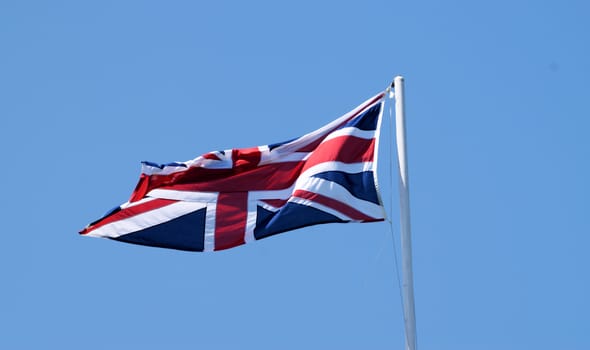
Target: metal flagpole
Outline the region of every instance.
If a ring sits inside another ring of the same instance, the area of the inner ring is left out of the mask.
[[[405,129],[404,90],[404,80],[402,76],[396,76],[393,83],[395,100],[396,128],[396,137],[398,158],[399,176],[400,208],[400,214],[402,261],[402,283],[406,345],[406,350],[416,350],[416,328],[414,298],[411,237],[410,211],[409,200],[409,182],[408,173]]]

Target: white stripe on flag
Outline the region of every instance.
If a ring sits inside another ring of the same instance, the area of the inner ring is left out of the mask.
[[[184,191],[176,190],[154,189],[147,194],[147,196],[164,199],[179,200],[193,202],[200,202],[205,203],[216,202],[218,197],[218,192],[206,192]]]
[[[245,231],[244,240],[246,244],[255,240],[254,231],[256,225],[257,213],[257,201],[251,198],[252,193],[250,193],[248,197],[247,206],[247,217]]]
[[[272,163],[294,162],[298,162],[307,159],[309,156],[310,152],[302,152],[284,153],[266,150],[261,152],[261,159],[259,165],[271,164]]]
[[[356,221],[340,212],[316,202],[307,199],[296,197],[292,197],[294,198],[289,199],[289,202],[299,204],[306,206],[315,208],[322,211],[330,214],[344,221]]]
[[[194,211],[205,208],[204,203],[188,202],[177,202],[172,204],[136,215],[129,218],[116,221],[105,225],[89,232],[87,236],[116,238],[120,236],[142,230],[171,220]]]
[[[204,251],[207,252],[213,251],[215,247],[215,236],[216,214],[216,203],[215,202],[211,203],[206,203],[206,214],[204,236]]]
[[[343,203],[368,216],[374,218],[379,219],[383,218],[383,212],[380,205],[355,197],[344,187],[334,182],[319,178],[310,178],[307,182],[300,187],[296,187],[295,191],[299,189],[319,194],[323,196],[328,197]]]
[[[298,188],[310,178],[313,176],[323,172],[332,171],[337,171],[346,173],[350,174],[354,174],[363,172],[368,171],[373,171],[374,166],[374,162],[350,163],[346,163],[335,161],[330,162],[324,162],[314,166],[301,173],[295,184],[295,187]]]
[[[363,139],[373,139],[375,135],[375,130],[362,130],[355,127],[347,127],[335,131],[329,134],[322,142],[323,143],[329,140],[337,137],[346,136],[352,136]]]

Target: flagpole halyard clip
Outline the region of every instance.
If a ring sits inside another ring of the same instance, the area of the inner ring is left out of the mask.
[[[394,88],[395,90],[395,77],[387,88],[386,91],[389,98],[392,99],[395,97]]]

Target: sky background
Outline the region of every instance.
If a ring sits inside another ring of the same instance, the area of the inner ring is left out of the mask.
[[[280,235],[230,250],[206,254],[157,249],[79,236],[77,232],[109,209],[127,200],[138,178],[142,159],[162,163],[187,160],[213,150],[269,144],[297,137],[326,124],[387,87],[395,74],[405,76],[418,344],[420,349],[590,349],[590,184],[590,40],[590,4],[586,1],[289,1],[4,1],[0,1],[0,141],[3,197],[0,254],[0,349],[402,349],[404,342],[400,289],[395,267],[399,252],[396,176],[389,173],[392,137],[385,130],[380,157],[380,181],[393,220],[395,244],[387,223],[321,225]]]

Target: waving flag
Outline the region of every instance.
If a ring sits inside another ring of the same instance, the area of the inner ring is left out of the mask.
[[[161,165],[143,161],[140,179],[130,199],[81,231],[82,235],[108,238],[129,243],[191,251],[210,251],[226,249],[283,232],[315,224],[383,221],[384,213],[376,187],[376,160],[377,140],[383,105],[384,93],[380,93],[348,113],[325,126],[304,136],[286,142],[257,147],[211,152],[189,161]]]

